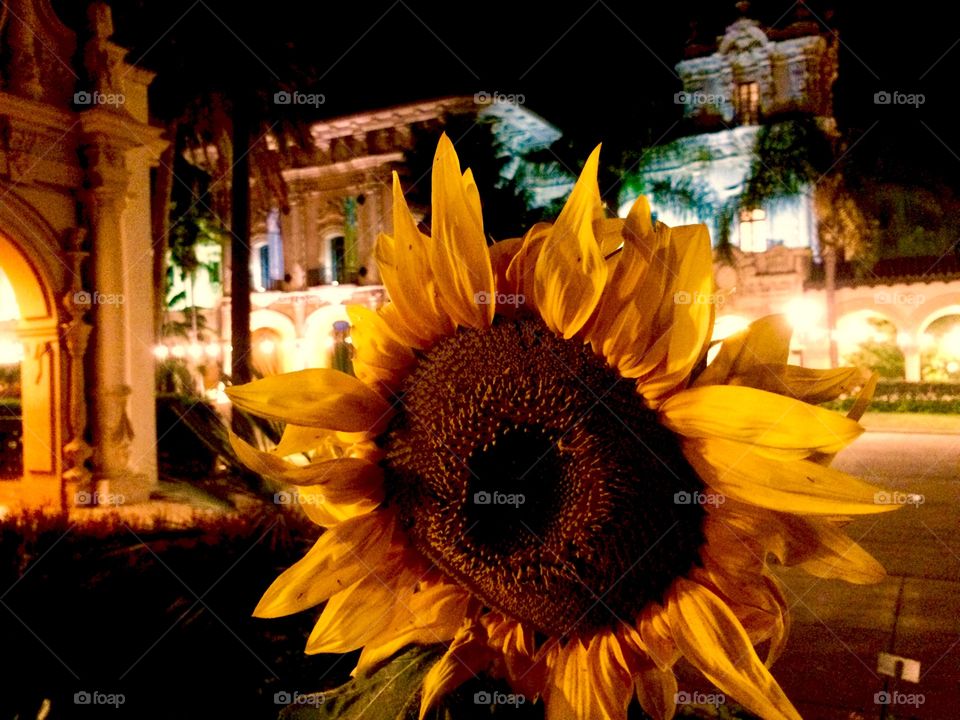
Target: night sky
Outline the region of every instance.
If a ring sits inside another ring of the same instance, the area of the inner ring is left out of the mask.
[[[224,0],[113,0],[117,41],[133,49],[129,58],[162,73],[156,82],[154,107],[162,114],[191,82],[200,82],[205,72],[235,82],[269,80],[287,76],[286,57],[317,80],[303,91],[322,92],[327,100],[317,113],[325,117],[433,97],[481,92],[523,93],[526,105],[589,145],[602,139],[644,145],[684,131],[673,95],[680,87],[673,69],[695,24],[700,38],[716,37],[739,15],[732,2],[663,3],[590,1],[565,3],[517,0],[488,0],[478,3],[429,3],[412,0],[373,0],[333,3],[280,0],[252,5]],[[925,0],[893,7],[864,2],[806,4],[812,18],[838,29],[842,43],[839,81],[835,87],[837,118],[856,146],[850,151],[885,175],[921,183],[934,176],[950,184],[960,180],[960,134],[951,114],[960,66],[960,31],[939,6]],[[775,27],[784,27],[794,19],[800,2],[753,2],[749,15]],[[882,90],[924,94],[922,106],[875,106],[873,94]],[[76,12],[61,2],[63,15]]]

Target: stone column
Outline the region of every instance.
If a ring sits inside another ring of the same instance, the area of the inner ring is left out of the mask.
[[[305,214],[303,223],[304,241],[304,250],[305,270],[317,269],[321,266],[320,241],[318,234],[318,221],[320,209],[320,202],[319,193],[313,191],[305,193]]]
[[[23,345],[24,354],[21,366],[24,477],[22,502],[26,506],[61,506],[61,460],[60,449],[61,437],[59,395],[60,347],[56,319],[50,318],[37,320],[19,320],[17,327],[17,338]]]
[[[897,337],[897,342],[904,356],[905,380],[909,382],[921,382],[921,356],[920,349],[916,341],[915,337],[911,334],[901,331]]]
[[[151,484],[146,475],[134,472],[130,465],[130,447],[134,432],[128,411],[128,401],[131,391],[127,374],[130,351],[126,326],[126,303],[135,301],[128,294],[125,271],[125,258],[121,218],[125,206],[129,175],[125,169],[122,149],[111,144],[108,137],[97,135],[87,138],[83,150],[87,161],[88,187],[82,196],[92,239],[91,258],[91,281],[87,297],[93,319],[92,348],[92,368],[94,381],[88,388],[92,408],[93,474],[97,504],[121,504],[148,500]]]

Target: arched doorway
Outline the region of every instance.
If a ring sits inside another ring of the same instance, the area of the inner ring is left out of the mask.
[[[20,318],[19,308],[15,294],[1,266],[0,269],[0,482],[18,481],[22,478],[23,470],[22,442],[23,430],[21,411],[21,364],[23,357],[23,347],[16,337],[16,326]]]
[[[15,506],[47,506],[60,507],[62,503],[62,409],[60,401],[61,364],[59,334],[59,316],[50,283],[40,266],[11,239],[0,231],[0,272],[4,274],[6,292],[3,313],[8,318],[3,321],[5,347],[9,355],[6,360],[19,360],[19,373],[10,371],[11,377],[19,376],[18,401],[10,405],[19,411],[21,459],[18,478],[8,471],[8,478],[0,481],[0,505],[9,508]],[[7,424],[13,426],[16,420],[8,420]],[[7,417],[14,418],[12,410]]]

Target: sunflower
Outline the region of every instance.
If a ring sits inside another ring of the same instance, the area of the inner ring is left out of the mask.
[[[593,152],[555,224],[537,223],[523,237],[487,244],[477,186],[444,135],[433,164],[431,235],[420,232],[394,175],[392,234],[379,237],[376,262],[392,302],[377,310],[350,306],[356,376],[319,368],[263,379],[229,392],[237,408],[288,423],[278,446],[268,453],[233,438],[243,460],[266,476],[298,486],[304,510],[325,530],[313,548],[269,587],[254,613],[261,618],[287,615],[325,603],[305,651],[340,653],[362,648],[356,670],[369,670],[408,645],[446,643],[446,651],[423,679],[421,717],[445,695],[478,673],[498,675],[526,698],[543,700],[546,718],[624,718],[634,697],[653,718],[672,718],[676,703],[675,663],[683,656],[722,691],[765,719],[800,717],[767,668],[784,647],[789,625],[787,602],[771,564],[798,565],[817,576],[870,584],[883,578],[883,568],[839,528],[850,516],[892,509],[875,501],[876,488],[827,466],[832,456],[863,432],[858,422],[873,386],[857,369],[813,370],[787,365],[790,331],[780,316],[764,318],[723,342],[708,365],[706,361],[714,314],[711,244],[705,226],[668,227],[652,220],[648,203],[641,197],[624,220],[605,218],[596,180],[599,148]],[[846,417],[816,405],[862,386],[855,409]]]

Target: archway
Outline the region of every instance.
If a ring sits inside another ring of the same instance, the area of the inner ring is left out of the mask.
[[[920,335],[921,361],[921,380],[929,382],[960,382],[960,306],[952,306],[932,315],[924,321]]]
[[[907,373],[907,361],[905,347],[910,344],[903,331],[890,317],[874,310],[866,309],[850,312],[838,318],[836,334],[841,365],[863,367],[873,370],[883,378],[892,379],[903,379]]]
[[[0,482],[0,505],[51,506],[60,507],[61,503],[62,441],[60,391],[61,366],[58,315],[50,282],[38,263],[7,235],[0,233],[0,271],[4,275],[7,292],[3,310],[6,348],[11,355],[7,359],[19,360],[19,403],[10,403],[7,425],[16,425],[13,409],[19,409],[21,456],[19,477],[10,477]]]

